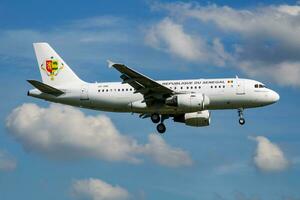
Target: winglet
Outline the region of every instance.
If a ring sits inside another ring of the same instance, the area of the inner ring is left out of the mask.
[[[113,67],[114,64],[117,64],[111,61],[112,60],[107,60],[107,61],[109,68]]]

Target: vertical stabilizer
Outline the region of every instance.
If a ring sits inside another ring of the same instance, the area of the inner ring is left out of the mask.
[[[42,78],[43,83],[44,83],[51,86],[62,86],[72,84],[78,84],[84,83],[71,69],[64,61],[52,48],[48,43],[35,43],[33,44],[40,71]]]

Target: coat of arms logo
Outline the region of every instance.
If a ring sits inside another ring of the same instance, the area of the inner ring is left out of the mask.
[[[46,59],[41,66],[41,69],[45,71],[48,76],[50,76],[50,79],[53,80],[54,80],[55,76],[57,76],[59,74],[60,70],[62,70],[64,68],[64,64],[60,62],[52,57],[50,59]]]

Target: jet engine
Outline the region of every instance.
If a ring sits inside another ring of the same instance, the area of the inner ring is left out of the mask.
[[[166,99],[165,104],[169,106],[172,106],[177,107],[186,111],[195,111],[204,110],[209,105],[210,101],[209,102],[209,97],[204,94],[198,93],[190,93],[188,94],[181,94],[175,95]]]
[[[191,113],[186,113],[182,115],[174,116],[174,120],[175,122],[179,122],[184,123],[189,126],[200,127],[205,126],[209,126],[210,122],[210,112],[207,110],[202,110],[204,111],[200,111]]]

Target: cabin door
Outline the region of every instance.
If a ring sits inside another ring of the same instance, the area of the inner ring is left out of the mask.
[[[80,100],[89,100],[88,91],[88,87],[86,86],[82,86],[81,89]]]
[[[244,95],[245,93],[245,80],[237,78],[236,79],[236,94],[239,95]]]

